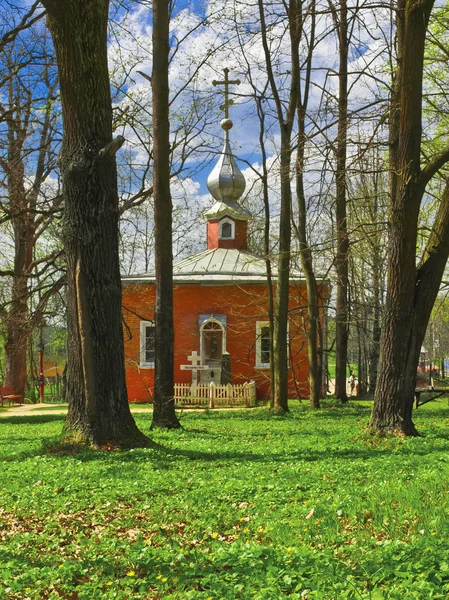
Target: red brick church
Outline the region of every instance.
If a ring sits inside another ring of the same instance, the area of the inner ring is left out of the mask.
[[[174,264],[175,383],[192,383],[192,371],[182,370],[180,366],[189,364],[188,357],[197,352],[203,370],[199,371],[199,383],[230,382],[234,384],[255,380],[258,398],[269,398],[270,382],[270,359],[267,280],[265,260],[249,251],[247,241],[247,226],[251,216],[237,203],[245,189],[245,180],[233,157],[229,141],[230,119],[225,118],[221,123],[225,136],[224,148],[207,182],[209,190],[216,202],[205,215],[207,224],[207,249]],[[130,402],[152,400],[154,377],[154,328],[155,276],[150,272],[139,275],[123,277],[123,308],[128,396]],[[309,392],[308,375],[307,344],[304,329],[307,302],[305,283],[299,272],[292,272],[290,285],[289,352],[290,357],[289,384],[291,397],[307,396]]]

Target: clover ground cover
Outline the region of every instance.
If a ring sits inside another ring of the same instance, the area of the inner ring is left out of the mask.
[[[208,412],[183,415],[183,431],[151,433],[158,447],[121,452],[95,452],[88,450],[52,455],[41,448],[61,431],[63,418],[56,415],[16,417],[0,421],[1,490],[0,495],[0,598],[19,599],[65,598],[70,599],[245,599],[274,600],[278,598],[329,599],[354,598],[379,599],[447,598],[449,594],[449,411],[446,400],[420,407],[415,420],[424,437],[404,440],[372,438],[363,431],[369,419],[369,406],[353,404],[346,408],[328,406],[316,413],[298,405],[284,418],[271,417],[266,409],[236,412]],[[152,415],[135,415],[140,428],[148,432]]]

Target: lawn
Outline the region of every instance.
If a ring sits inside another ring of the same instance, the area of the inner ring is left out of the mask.
[[[404,440],[372,438],[364,432],[370,408],[356,403],[314,412],[297,404],[290,415],[282,418],[270,416],[266,408],[248,411],[191,413],[182,415],[183,430],[150,434],[159,447],[114,453],[86,451],[67,455],[46,453],[42,448],[60,432],[64,418],[56,415],[5,418],[0,421],[2,480],[0,495],[0,599],[107,599],[279,599],[418,599],[449,598],[449,408],[446,400],[423,405],[416,413],[416,422],[424,437]],[[152,414],[135,416],[140,427],[148,433]]]

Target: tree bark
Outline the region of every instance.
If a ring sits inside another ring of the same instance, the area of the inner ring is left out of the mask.
[[[307,235],[307,210],[304,181],[305,148],[306,144],[305,121],[307,110],[311,77],[312,58],[315,36],[315,3],[313,2],[308,9],[312,18],[306,67],[304,91],[303,96],[301,90],[301,78],[297,110],[298,134],[298,146],[296,160],[296,187],[298,211],[298,222],[295,229],[298,242],[302,268],[306,282],[307,296],[307,306],[308,318],[306,324],[306,331],[308,347],[309,377],[309,384],[310,388],[309,397],[311,408],[320,408],[322,370],[319,359],[318,345],[319,341],[318,331],[319,315],[319,297],[316,279],[313,265],[312,254]]]
[[[346,185],[346,163],[348,115],[347,111],[348,75],[348,50],[349,46],[348,33],[348,14],[346,0],[340,0],[339,10],[333,9],[334,21],[337,28],[339,51],[339,66],[338,129],[336,147],[336,264],[337,279],[336,292],[336,370],[335,393],[343,402],[347,400],[346,383],[346,369],[348,361],[348,324],[349,320],[348,305],[348,285],[349,279],[348,266],[349,241],[347,228]]]
[[[381,330],[381,324],[380,320],[381,310],[381,287],[382,283],[381,270],[382,266],[379,246],[376,240],[373,246],[372,254],[373,272],[373,277],[372,284],[373,288],[372,305],[372,318],[373,322],[372,329],[372,336],[369,360],[369,392],[370,396],[374,396],[377,385],[377,380],[379,357]],[[374,199],[374,213],[375,217],[373,222],[377,222],[378,211],[377,196]]]
[[[281,167],[281,204],[279,230],[279,251],[276,292],[276,309],[274,321],[273,358],[274,375],[273,396],[273,406],[274,412],[288,412],[288,313],[290,264],[291,254],[291,192],[290,181],[291,151],[289,135],[281,130],[281,157],[280,161]]]
[[[155,326],[155,372],[154,407],[152,427],[179,428],[180,424],[176,416],[174,402],[174,334],[173,311],[173,267],[172,244],[172,202],[170,190],[170,136],[169,113],[169,83],[168,79],[169,63],[169,3],[165,0],[153,0],[153,66],[152,75],[154,164],[153,177],[155,221],[155,263],[156,285]]]
[[[63,233],[67,266],[68,338],[67,388],[68,412],[66,426],[67,434],[80,441],[100,446],[111,444],[122,446],[141,445],[146,439],[135,424],[128,405],[125,377],[121,303],[121,285],[118,253],[118,203],[115,152],[120,144],[112,142],[112,113],[107,60],[107,31],[109,0],[43,0],[56,51],[60,81],[64,130],[61,165],[64,201]]]
[[[270,407],[274,410],[274,362],[272,358],[274,354],[274,291],[271,259],[270,236],[270,221],[271,223],[269,197],[268,178],[267,157],[265,143],[265,114],[262,105],[262,98],[256,96],[256,103],[260,126],[259,131],[259,142],[262,158],[262,182],[264,210],[264,251],[267,276],[268,306],[268,317],[270,329]]]
[[[292,196],[290,179],[291,175],[291,138],[299,89],[299,78],[300,68],[298,51],[300,36],[300,10],[296,0],[289,0],[287,10],[288,17],[291,58],[291,77],[288,104],[285,114],[274,75],[267,35],[267,29],[264,4],[262,0],[258,0],[261,33],[268,79],[276,107],[277,117],[281,133],[280,164],[280,197],[279,252],[275,306],[273,341],[273,372],[274,376],[273,393],[273,410],[277,413],[288,412],[288,319],[289,285],[291,250],[291,210]]]
[[[303,193],[301,193],[302,183],[297,182],[299,212],[297,232],[300,249],[301,263],[306,282],[307,296],[307,305],[308,317],[306,326],[307,330],[308,355],[309,367],[309,383],[310,387],[309,398],[311,408],[320,408],[321,384],[322,373],[319,362],[318,343],[319,303],[319,298],[316,279],[313,267],[311,250],[307,240],[305,223],[306,219],[305,214],[305,198]]]
[[[25,162],[30,149],[24,146],[37,124],[32,120],[33,106],[32,91],[24,94],[17,70],[17,62],[13,52],[6,60],[10,76],[8,82],[8,118],[6,118],[7,154],[6,158],[0,158],[0,163],[6,174],[9,204],[12,220],[14,240],[14,261],[10,305],[6,320],[6,335],[5,352],[6,358],[5,385],[12,386],[17,394],[24,395],[26,386],[27,366],[27,341],[32,329],[28,307],[30,294],[29,279],[33,258],[33,251],[36,241],[36,216],[35,211],[47,162],[51,138],[49,134],[51,115],[51,102],[48,101],[39,138],[40,145],[37,149],[34,184],[31,190],[27,190],[25,184],[26,179]],[[42,78],[48,82],[48,64],[44,64]],[[47,101],[54,90],[47,86]]]
[[[6,358],[5,373],[5,386],[12,386],[17,394],[24,395],[26,385],[27,363],[26,349],[29,332],[28,307],[28,270],[32,260],[32,249],[34,245],[34,228],[23,213],[27,207],[26,193],[24,187],[24,167],[20,149],[17,153],[10,147],[10,169],[8,173],[8,192],[13,214],[13,225],[15,246],[14,265],[14,274],[12,282],[10,307],[6,321],[6,333],[5,354]]]
[[[425,38],[433,1],[400,0],[397,11],[398,63],[391,103],[390,144],[390,226],[387,297],[381,341],[381,350],[378,381],[371,423],[372,430],[380,431],[388,430],[405,435],[418,435],[412,420],[413,395],[420,350],[432,307],[435,300],[449,253],[449,191],[445,189],[421,265],[416,269],[416,247],[419,210],[427,182],[443,163],[437,162],[422,170],[420,164],[422,124],[422,86]]]

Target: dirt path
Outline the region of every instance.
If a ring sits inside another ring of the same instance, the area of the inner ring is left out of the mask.
[[[4,407],[4,410],[0,410],[0,418],[15,416],[44,415],[65,415],[67,412],[67,404],[62,404],[58,405],[52,404],[25,404],[23,405],[16,405],[9,407]],[[153,408],[141,407],[132,407],[132,413],[151,413]]]
[[[57,405],[53,404],[25,404],[9,407],[3,407],[3,410],[0,410],[0,418],[4,418],[16,416],[63,415],[67,414],[67,404],[61,404]],[[131,405],[131,410],[132,414],[139,414],[152,413],[152,407],[135,405]],[[244,407],[222,407],[213,409],[213,411],[225,411],[246,410],[250,410],[255,407],[246,408]],[[191,412],[201,412],[207,409],[206,408],[202,408],[182,408],[176,409],[178,413],[182,411]]]

